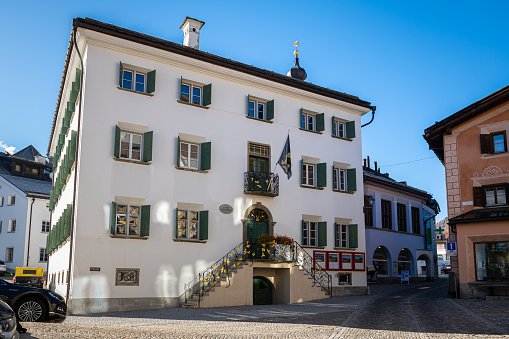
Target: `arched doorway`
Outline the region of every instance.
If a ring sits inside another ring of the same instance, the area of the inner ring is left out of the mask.
[[[257,202],[246,209],[244,216],[244,219],[241,220],[243,224],[243,243],[251,239],[249,238],[257,238],[259,235],[264,234],[274,235],[274,227],[276,223],[273,220],[270,210],[259,202]]]
[[[417,259],[417,275],[421,277],[431,278],[432,276],[431,263],[429,256],[425,255],[426,254],[421,254]]]
[[[272,305],[273,301],[273,290],[271,282],[267,278],[260,276],[254,276],[253,279],[253,305]]]
[[[247,227],[247,237],[251,242],[258,237],[263,234],[269,234],[269,220],[267,215],[265,211],[259,208],[255,208],[248,214]]]
[[[382,275],[385,276],[390,275],[390,256],[388,250],[383,246],[378,246],[375,250],[373,256],[373,265],[378,275]]]
[[[412,256],[410,250],[404,248],[399,252],[398,259],[398,275],[401,275],[401,270],[409,271],[409,275],[411,276],[413,275],[412,268]]]

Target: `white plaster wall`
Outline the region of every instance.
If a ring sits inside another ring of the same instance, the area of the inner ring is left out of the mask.
[[[40,248],[46,248],[46,241],[48,233],[42,232],[42,220],[50,221],[50,213],[47,204],[50,200],[35,198],[32,211],[32,217],[30,237],[29,267],[43,267],[46,274],[47,263],[40,261]],[[32,203],[32,198],[28,197],[27,216],[27,222],[26,243],[25,248],[28,248],[28,228],[30,224],[30,207]],[[25,267],[26,265],[26,256],[25,258]]]
[[[26,266],[26,260],[25,237],[26,230],[28,201],[25,194],[6,180],[0,177],[0,197],[3,197],[4,202],[2,207],[0,207],[0,220],[2,220],[2,230],[0,236],[0,259],[5,261],[6,257],[6,248],[14,247],[14,251],[13,262],[6,262],[6,269],[11,272],[14,272],[15,268],[19,266]],[[16,219],[16,229],[13,233],[8,232],[10,219]],[[8,205],[8,196],[15,195],[15,205]]]
[[[360,114],[317,99],[307,99],[296,90],[288,88],[286,92],[265,87],[251,86],[245,82],[222,78],[221,74],[180,68],[173,65],[96,46],[88,45],[86,59],[86,73],[80,153],[77,222],[73,280],[73,298],[110,297],[134,297],[177,296],[182,293],[183,286],[209,265],[242,241],[242,219],[247,208],[258,201],[269,208],[276,222],[275,233],[288,235],[301,242],[301,214],[320,215],[328,224],[328,251],[333,247],[333,225],[335,217],[346,218],[359,225],[359,252],[365,251],[361,154]],[[273,170],[289,129],[291,140],[293,175],[288,181],[280,168],[275,171],[280,174],[280,195],[275,198],[243,194],[243,176],[247,168],[247,142],[252,141],[271,145],[271,165]],[[111,238],[109,234],[110,206],[116,195],[143,198],[152,208],[149,240]],[[113,161],[114,128],[119,121],[148,126],[154,133],[152,162],[149,166]],[[205,244],[175,242],[175,210],[177,202],[201,203],[209,213],[209,241]],[[175,170],[177,137],[180,132],[200,136],[212,142],[212,169],[206,174]],[[156,91],[153,97],[117,90],[120,62],[157,70]],[[178,103],[181,76],[205,84],[212,83],[212,103],[209,110]],[[323,190],[300,188],[300,156],[313,156],[327,163],[327,187]],[[332,161],[351,164],[351,168],[357,168],[357,191],[354,195],[332,192]],[[247,94],[275,101],[275,117],[272,124],[246,119]],[[301,107],[325,114],[325,131],[321,135],[299,130]],[[352,142],[331,138],[331,116],[356,121],[356,137]],[[140,285],[136,287],[115,287],[115,268],[140,268]],[[365,272],[353,272],[353,285],[366,285]],[[64,266],[65,256],[57,253],[50,263],[51,272],[54,258],[56,270]],[[225,203],[235,208],[231,215],[220,214],[218,206]],[[100,273],[90,273],[90,267],[100,267]],[[63,200],[72,201],[67,188]],[[62,209],[59,203],[54,214],[59,215]]]

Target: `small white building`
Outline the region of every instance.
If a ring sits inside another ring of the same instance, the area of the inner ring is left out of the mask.
[[[48,152],[54,156],[55,177],[51,199],[52,229],[48,242],[50,252],[49,269],[51,287],[68,298],[68,309],[72,314],[194,305],[205,307],[275,303],[290,303],[342,294],[366,294],[361,141],[361,116],[371,111],[370,103],[353,96],[305,82],[306,72],[296,63],[288,76],[257,68],[199,50],[199,34],[204,22],[187,17],[181,27],[185,37],[183,45],[163,40],[94,20],[78,18],[74,21],[53,123]],[[291,145],[292,176],[289,180],[280,167],[274,171],[288,134]],[[294,239],[290,246],[271,243],[257,245],[257,238],[263,236],[285,235]]]
[[[0,259],[5,261],[7,272],[14,273],[16,267],[41,267],[46,270],[48,256],[46,250],[46,239],[50,229],[50,214],[48,206],[51,184],[50,174],[51,168],[46,162],[46,158],[41,156],[33,146],[29,146],[13,155],[5,154],[0,154]]]

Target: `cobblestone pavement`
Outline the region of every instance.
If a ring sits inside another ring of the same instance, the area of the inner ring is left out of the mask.
[[[289,305],[252,306],[207,309],[170,309],[111,313],[88,316],[69,316],[63,324],[23,323],[29,331],[20,338],[226,338],[395,338],[509,338],[509,301],[455,300],[446,298],[447,280],[440,280],[434,283],[421,283],[409,285],[370,285],[371,296],[336,297],[318,301]]]

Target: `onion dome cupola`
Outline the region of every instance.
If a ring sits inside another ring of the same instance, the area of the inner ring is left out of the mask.
[[[295,48],[296,48],[294,52],[295,58],[295,63],[293,67],[288,71],[287,76],[297,79],[301,80],[305,80],[307,78],[307,74],[304,68],[300,67],[298,55],[299,55],[299,53],[298,48],[299,44],[297,40],[294,44]]]

